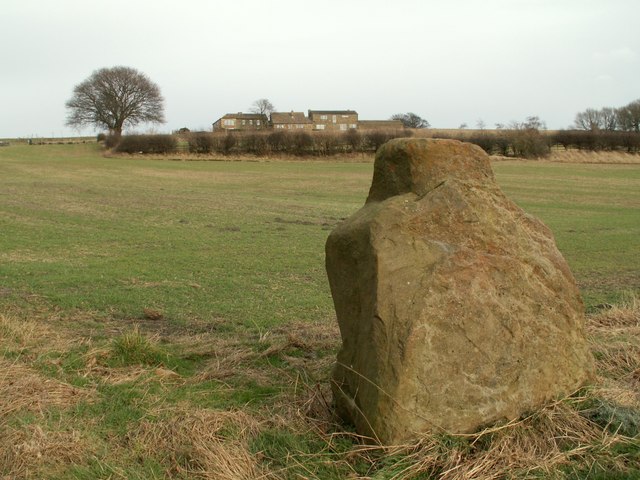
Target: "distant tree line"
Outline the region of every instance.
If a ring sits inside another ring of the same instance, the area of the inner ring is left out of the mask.
[[[555,145],[559,145],[567,149],[571,148],[596,151],[604,150],[611,151],[617,150],[635,154],[640,152],[640,99],[618,108],[606,107],[599,109],[589,108],[576,114],[572,128],[568,130],[560,130],[554,133],[549,140]]]
[[[476,144],[489,154],[507,156],[531,158],[539,158],[549,154],[551,145],[546,132],[541,131],[546,128],[544,123],[538,116],[529,116],[522,122],[511,122],[507,128],[501,126],[497,130],[491,131],[480,130],[473,133],[462,131],[458,134],[444,134],[438,133],[434,134],[434,138],[449,138]]]
[[[582,112],[576,114],[574,122],[574,128],[578,130],[593,131],[607,131],[640,132],[640,98],[622,107],[618,108],[605,107],[600,109],[589,108]]]
[[[535,116],[527,118],[524,122],[511,122],[507,127],[501,126],[497,129],[492,131],[461,132],[457,134],[433,134],[438,138],[451,138],[476,144],[488,153],[497,155],[530,158],[537,158],[547,156],[553,147],[595,151],[622,151],[630,153],[640,153],[640,133],[634,129],[626,130],[578,129],[547,131],[544,122]]]
[[[262,132],[240,132],[216,134],[208,132],[191,133],[187,132],[177,135],[142,135],[106,136],[105,145],[120,153],[143,153],[164,154],[180,152],[188,152],[192,154],[220,154],[224,155],[241,154],[260,156],[279,154],[302,156],[326,156],[355,153],[373,153],[384,143],[393,138],[412,136],[411,130],[374,130],[362,132],[352,129],[345,132],[290,132],[286,131]]]

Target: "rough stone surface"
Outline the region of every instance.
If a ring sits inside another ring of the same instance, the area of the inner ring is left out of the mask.
[[[329,236],[326,247],[326,266],[343,342],[332,383],[338,414],[355,425],[358,432],[386,444],[399,444],[427,432],[470,433],[494,422],[512,419],[556,397],[571,393],[590,378],[593,363],[585,341],[583,304],[568,265],[556,247],[552,232],[541,222],[523,211],[505,196],[495,182],[487,154],[474,145],[449,140],[401,139],[386,143],[377,154],[370,193],[364,207],[337,227]]]

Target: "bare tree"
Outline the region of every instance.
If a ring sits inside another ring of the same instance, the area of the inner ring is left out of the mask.
[[[252,105],[250,110],[252,113],[261,114],[269,117],[271,113],[275,111],[275,107],[267,98],[262,98],[255,101]]]
[[[140,123],[164,123],[164,114],[163,99],[158,86],[145,75],[132,68],[120,66],[105,68],[96,71],[86,80],[74,87],[72,98],[66,102],[66,106],[69,111],[66,124],[73,127],[92,126],[108,129],[113,136],[120,136],[124,126],[134,126]]]
[[[391,120],[400,120],[405,128],[429,128],[430,124],[427,120],[422,118],[413,112],[409,112],[404,114],[402,113],[395,114],[390,117]]]
[[[630,103],[627,105],[618,109],[617,112],[618,127],[625,131],[631,131],[640,132],[640,99]]]
[[[545,121],[541,120],[538,116],[528,116],[523,124],[523,128],[527,129],[538,130],[546,130],[547,126]]]
[[[600,110],[601,128],[605,130],[612,131],[617,130],[618,117],[617,110],[609,107],[605,107]]]
[[[582,130],[588,130],[593,131],[598,130],[602,128],[602,123],[601,114],[599,111],[592,108],[589,108],[582,112],[577,113],[574,120],[574,124],[575,128]]]

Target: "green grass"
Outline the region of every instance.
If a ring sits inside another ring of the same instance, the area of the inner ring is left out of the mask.
[[[60,146],[58,156],[39,158],[39,147],[4,147],[0,161],[1,188],[0,217],[2,263],[0,277],[3,287],[19,294],[37,294],[65,310],[95,311],[126,318],[137,318],[147,306],[160,310],[172,321],[224,318],[235,324],[270,326],[294,319],[308,320],[332,315],[323,267],[323,244],[330,228],[361,203],[366,187],[366,172],[361,165],[262,163],[188,163],[109,159],[101,158],[93,148]]]
[[[397,452],[380,459],[350,452],[355,442],[345,431],[327,439],[299,421],[306,408],[320,408],[339,338],[324,268],[324,245],[331,228],[363,205],[371,181],[372,164],[301,161],[247,162],[193,162],[103,157],[95,144],[36,146],[14,145],[0,149],[0,360],[28,367],[40,381],[51,380],[89,392],[85,398],[71,390],[51,407],[25,408],[11,414],[6,434],[24,435],[34,425],[73,440],[82,454],[65,456],[44,449],[37,472],[46,478],[192,478],[181,457],[208,461],[202,445],[183,445],[178,452],[160,451],[143,455],[130,448],[149,425],[163,426],[179,413],[247,412],[262,421],[261,427],[236,425],[231,428],[247,433],[246,449],[281,478],[341,478],[355,474],[387,479],[415,463],[413,457]],[[640,293],[640,165],[574,165],[511,161],[493,165],[498,181],[510,198],[550,226],[580,285],[588,308]],[[614,420],[632,434],[637,425],[639,412],[600,402],[592,417],[603,424]]]

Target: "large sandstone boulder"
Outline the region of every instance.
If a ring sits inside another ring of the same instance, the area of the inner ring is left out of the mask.
[[[548,228],[505,197],[495,181],[487,155],[474,145],[448,140],[400,139],[385,143],[376,156],[373,179],[366,205],[331,232],[326,247],[326,265],[343,343],[333,377],[334,396],[339,415],[355,424],[357,431],[388,445],[404,442],[426,432],[470,433],[496,421],[514,419],[556,397],[571,393],[589,379],[593,363],[585,341],[583,305],[573,277]]]

